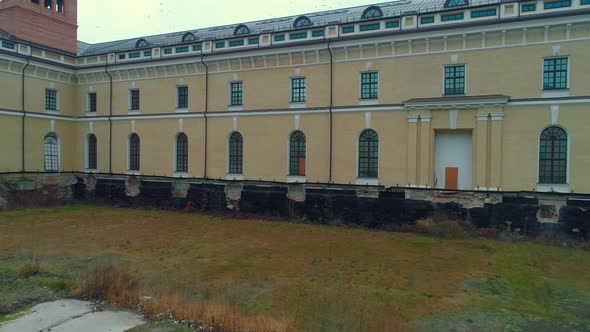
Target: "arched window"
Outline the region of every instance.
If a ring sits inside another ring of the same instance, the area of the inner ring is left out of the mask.
[[[468,0],[447,0],[445,4],[444,5],[445,8],[449,8],[456,7],[465,6],[469,4]]]
[[[305,16],[301,16],[294,21],[293,27],[296,28],[301,28],[311,26],[312,24],[311,20],[307,17]]]
[[[97,140],[95,135],[91,133],[88,137],[87,146],[87,169],[93,170],[97,169]]]
[[[368,129],[363,131],[359,137],[359,153],[358,176],[361,178],[378,178],[378,166],[379,144],[379,138],[377,134],[374,130]]]
[[[362,19],[378,18],[383,16],[383,12],[382,11],[379,7],[375,6],[370,6],[372,7],[369,7],[364,11],[362,15]]]
[[[145,48],[149,47],[149,43],[144,39],[139,39],[136,43],[136,48]]]
[[[186,134],[181,133],[177,135],[176,142],[176,172],[183,173],[188,173],[188,139]]]
[[[132,171],[139,171],[140,169],[140,139],[138,135],[134,133],[129,137],[129,170]]]
[[[306,172],[306,138],[303,132],[299,131],[296,131],[291,134],[290,139],[290,143],[289,147],[290,151],[289,166],[289,175],[296,176],[305,176]]]
[[[243,139],[242,135],[238,132],[231,133],[229,140],[229,168],[228,170],[230,174],[243,174]]]
[[[196,38],[194,34],[190,32],[188,32],[184,34],[182,38],[182,42],[189,42],[196,41]]]
[[[44,141],[44,168],[46,172],[55,172],[59,171],[59,155],[58,138],[54,133],[50,133],[45,136]]]
[[[541,134],[540,139],[539,162],[539,182],[542,184],[567,184],[568,140],[567,134],[564,129],[556,126],[552,126],[544,130]]]
[[[234,32],[234,35],[245,35],[250,34],[250,30],[247,26],[242,24],[237,27]]]

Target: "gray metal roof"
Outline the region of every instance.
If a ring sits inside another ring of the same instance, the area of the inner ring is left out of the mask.
[[[248,27],[252,35],[264,33],[293,30],[293,23],[298,17],[307,16],[317,28],[332,24],[343,24],[361,21],[363,12],[370,6],[378,6],[383,12],[383,18],[398,17],[405,13],[425,13],[445,10],[444,5],[447,0],[399,0],[376,4],[298,15],[223,26],[213,27],[165,34],[141,37],[117,41],[92,44],[79,42],[78,56],[86,56],[118,52],[130,51],[136,49],[136,44],[139,39],[145,39],[151,47],[161,47],[181,44],[184,33],[191,32],[195,36],[197,41],[226,39],[233,38],[235,29],[242,24]],[[490,4],[498,4],[502,0],[471,0],[469,5],[460,8],[465,8]]]

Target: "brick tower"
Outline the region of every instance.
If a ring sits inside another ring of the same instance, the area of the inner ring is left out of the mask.
[[[77,50],[77,0],[0,0],[0,28],[20,39],[76,54]]]

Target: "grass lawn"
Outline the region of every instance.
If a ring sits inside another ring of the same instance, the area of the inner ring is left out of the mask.
[[[172,291],[196,300],[214,300],[236,308],[247,315],[266,315],[288,321],[294,331],[389,331],[408,330],[433,331],[590,331],[590,253],[530,243],[511,243],[481,239],[443,239],[420,235],[380,232],[279,222],[227,219],[203,215],[90,206],[73,206],[64,208],[0,212],[0,309],[16,302],[20,304],[14,310],[57,296],[83,273],[103,264],[122,264],[137,272],[144,284],[155,291]],[[20,266],[33,259],[40,263],[42,275],[25,279],[17,277]],[[8,313],[0,311],[0,322]]]

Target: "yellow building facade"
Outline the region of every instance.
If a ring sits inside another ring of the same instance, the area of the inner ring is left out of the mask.
[[[397,187],[487,191],[544,191],[590,193],[590,101],[590,5],[587,0],[470,3],[450,0],[428,9],[421,1],[394,2],[321,13],[93,45],[79,43],[77,55],[63,52],[3,34],[0,50],[0,172],[70,172],[186,178],[370,185]]]

